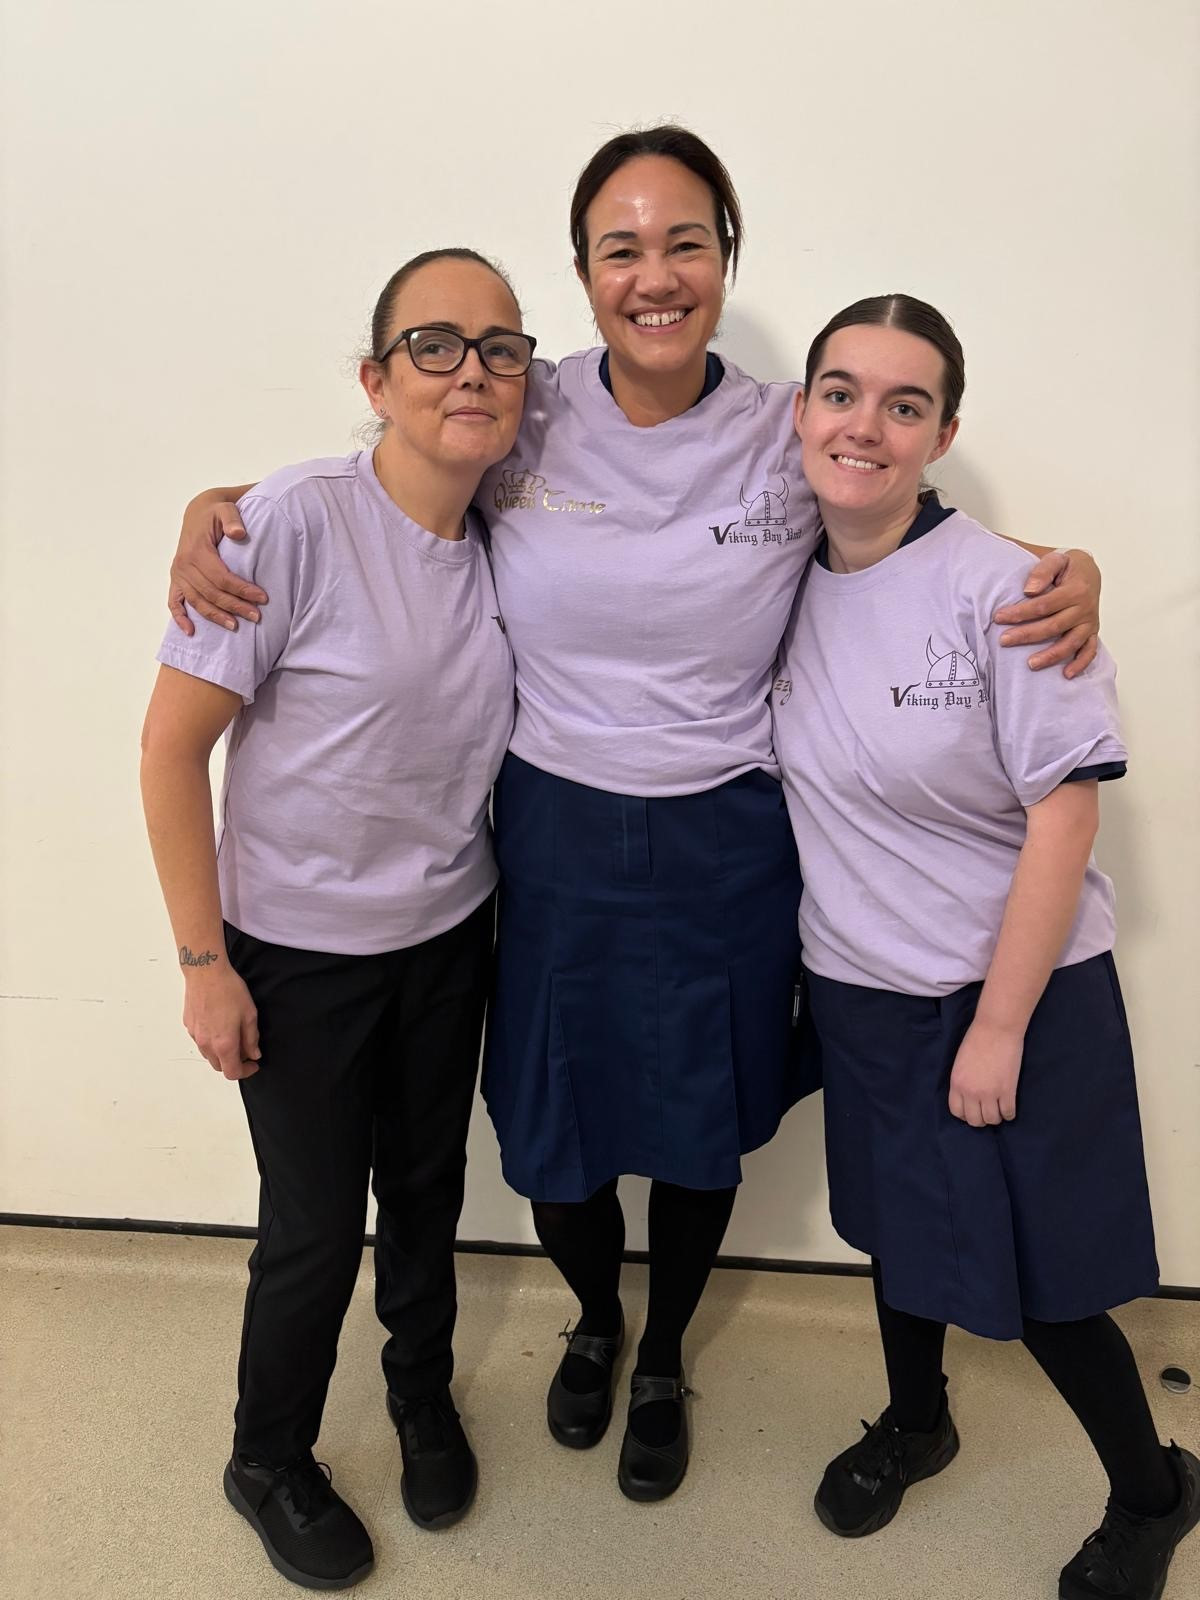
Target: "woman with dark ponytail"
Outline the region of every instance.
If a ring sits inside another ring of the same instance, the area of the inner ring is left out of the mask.
[[[638,1345],[617,1482],[631,1499],[662,1500],[681,1484],[689,1459],[682,1342],[726,1231],[746,1153],[770,1140],[786,1110],[818,1080],[802,1004],[796,914],[801,885],[772,743],[768,697],[780,638],[818,529],[791,421],[796,384],[762,384],[710,349],[744,242],[740,203],[725,167],[696,134],[669,125],[610,139],[583,168],[569,212],[575,267],[604,343],[554,365],[535,363],[523,427],[510,459],[485,474],[478,503],[491,528],[496,582],[517,665],[517,720],[494,800],[501,881],[497,979],[485,1044],[484,1087],[509,1184],[532,1200],[537,1235],[578,1298],[581,1309],[547,1396],[548,1427],[560,1444],[585,1449],[601,1439],[611,1417],[613,1368],[626,1331],[618,1290],[625,1228],[616,1182],[625,1173],[649,1177],[649,1314]],[[1034,570],[1035,588],[1063,575],[1030,638],[1064,638],[1045,663],[1091,652],[1097,587],[1086,556],[1053,557]],[[214,528],[237,531],[238,521],[214,490],[189,508],[173,588],[177,615],[187,601],[208,613],[231,599],[212,548]]]
[[[456,1301],[453,1251],[492,951],[496,873],[488,822],[489,797],[513,719],[513,668],[477,514],[469,509],[483,470],[508,454],[518,428],[532,349],[508,280],[474,250],[448,249],[417,256],[391,277],[375,309],[372,350],[359,372],[380,433],[375,448],[283,469],[244,494],[237,509],[251,540],[232,557],[245,583],[271,590],[261,626],[231,631],[202,619],[188,640],[170,628],[144,729],[142,778],[147,824],[185,978],[184,1023],[212,1068],[239,1084],[261,1178],[258,1240],[250,1261],[227,1497],[260,1536],[272,1565],[298,1585],[332,1590],[358,1582],[374,1560],[369,1534],[313,1457],[342,1322],[360,1266],[369,1189],[376,1194],[376,1310],[389,1335],[383,1353],[387,1407],[400,1436],[403,1506],[423,1529],[456,1522],[474,1497],[477,1466],[449,1392]],[[213,837],[208,755],[228,730],[220,841]]]
[[[1102,649],[1078,681],[1028,671],[1024,655],[999,649],[994,614],[1021,590],[1026,568],[1019,550],[922,488],[922,474],[954,441],[965,377],[961,344],[939,311],[904,294],[862,300],[835,316],[813,343],[796,412],[807,480],[816,494],[823,532],[785,638],[772,697],[776,742],[805,880],[799,922],[814,1018],[823,1050],[831,1215],[842,1238],[871,1257],[890,1401],[882,1416],[828,1466],[815,1500],[821,1522],[845,1538],[874,1534],[894,1517],[909,1486],[945,1470],[959,1449],[941,1365],[947,1323],[996,1339],[1020,1339],[1085,1429],[1111,1481],[1104,1521],[1060,1574],[1060,1600],[1158,1600],[1175,1547],[1200,1518],[1200,1463],[1188,1451],[1160,1445],[1134,1358],[1109,1309],[1157,1289],[1157,1272],[1129,1032],[1113,958],[1113,888],[1090,854],[1098,823],[1098,785],[1126,773],[1111,657]]]

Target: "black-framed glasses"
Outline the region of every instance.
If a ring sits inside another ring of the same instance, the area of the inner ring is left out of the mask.
[[[445,375],[455,372],[464,362],[469,351],[476,350],[483,365],[493,376],[514,377],[524,375],[530,367],[536,343],[533,337],[522,334],[503,332],[470,339],[448,329],[432,327],[415,327],[400,331],[376,359],[381,364],[402,344],[406,344],[413,364],[421,371]]]

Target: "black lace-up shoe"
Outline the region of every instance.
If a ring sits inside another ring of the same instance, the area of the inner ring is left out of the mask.
[[[401,1497],[408,1515],[421,1529],[441,1529],[458,1521],[467,1512],[475,1497],[478,1474],[477,1465],[448,1389],[434,1396],[402,1400],[388,1393],[387,1408],[397,1430],[404,1466],[401,1482]]]
[[[613,1406],[612,1381],[613,1369],[624,1343],[624,1318],[616,1335],[609,1337],[586,1335],[564,1328],[561,1335],[567,1342],[567,1349],[556,1371],[547,1395],[547,1422],[551,1434],[560,1444],[577,1449],[591,1448],[601,1440],[610,1422]],[[590,1361],[600,1369],[601,1380],[597,1388],[578,1393],[568,1388],[563,1383],[563,1366],[572,1355]]]
[[[331,1590],[350,1587],[370,1573],[374,1559],[370,1537],[356,1514],[332,1488],[328,1468],[306,1456],[279,1470],[244,1460],[235,1453],[224,1471],[225,1496],[257,1532],[274,1568],[291,1581],[306,1588]]]
[[[679,1378],[648,1376],[634,1372],[631,1381],[630,1416],[642,1406],[665,1401],[675,1403],[679,1416],[679,1427],[675,1438],[660,1446],[647,1445],[637,1438],[631,1427],[627,1426],[620,1454],[618,1470],[618,1487],[627,1498],[640,1502],[653,1502],[667,1498],[678,1489],[686,1473],[689,1459],[689,1432],[685,1398],[694,1393]]]
[[[834,1459],[827,1468],[815,1498],[815,1510],[822,1524],[842,1537],[861,1537],[878,1531],[895,1517],[908,1486],[941,1472],[959,1451],[959,1440],[943,1394],[937,1423],[931,1432],[903,1432],[891,1421],[890,1408],[873,1424],[862,1423],[866,1436]]]
[[[1131,1514],[1110,1500],[1100,1527],[1088,1539],[1060,1575],[1059,1600],[1159,1600],[1165,1590],[1169,1566],[1177,1546],[1200,1522],[1200,1460],[1172,1443],[1166,1455],[1181,1489],[1177,1508],[1163,1516],[1151,1518]]]

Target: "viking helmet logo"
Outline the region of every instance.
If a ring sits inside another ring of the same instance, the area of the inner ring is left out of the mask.
[[[933,655],[931,635],[927,641],[927,659],[930,664],[930,670],[926,680],[926,688],[962,688],[978,686],[978,663],[973,652],[953,650],[940,657]]]
[[[779,478],[779,492],[767,488],[760,491],[749,501],[744,494],[744,486],[740,487],[739,498],[746,511],[744,522],[750,528],[781,526],[786,523],[786,507],[789,494],[789,488],[784,478]]]

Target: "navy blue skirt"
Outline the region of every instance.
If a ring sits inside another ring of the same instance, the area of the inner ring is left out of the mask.
[[[823,1053],[831,1218],[842,1239],[881,1262],[884,1299],[893,1308],[1003,1340],[1021,1337],[1023,1316],[1050,1322],[1078,1320],[1156,1291],[1158,1275],[1129,1031],[1112,955],[1107,953],[1054,971],[1027,1029],[1014,1121],[980,1130],[953,1116],[948,1109],[949,1080],[957,1050],[974,1016],[982,985],[975,983],[939,999],[858,987],[809,974],[812,1011]]]
[[[580,1201],[619,1174],[637,1174],[693,1188],[731,1187],[741,1180],[740,1155],[769,1141],[788,1107],[820,1082],[813,1034],[802,996],[797,916],[802,880],[780,784],[762,771],[749,772],[709,792],[650,800],[607,793],[552,776],[509,754],[495,787],[494,822],[501,879],[496,978],[484,1047],[483,1092],[499,1138],[504,1176],[512,1188],[534,1200]]]

